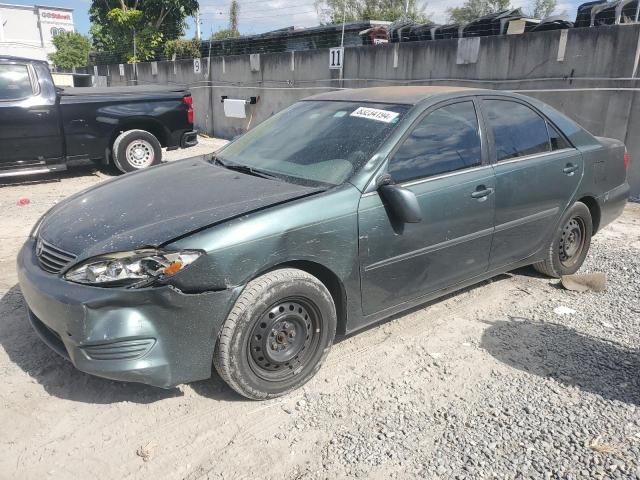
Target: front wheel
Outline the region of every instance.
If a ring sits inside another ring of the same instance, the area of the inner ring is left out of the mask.
[[[126,173],[147,168],[160,163],[162,156],[161,144],[155,136],[149,132],[144,130],[129,130],[121,133],[115,140],[112,149],[112,153],[115,165],[121,172]]]
[[[267,399],[283,395],[303,385],[315,375],[329,352],[335,335],[337,320],[334,302],[327,288],[315,277],[301,270],[287,268],[272,271],[250,282],[240,295],[223,326],[214,354],[214,365],[219,374],[235,391],[250,399]]]
[[[583,264],[590,246],[593,230],[592,218],[588,207],[581,202],[576,202],[565,214],[561,220],[548,249],[546,259],[533,265],[536,270],[548,276],[557,278],[575,273]]]

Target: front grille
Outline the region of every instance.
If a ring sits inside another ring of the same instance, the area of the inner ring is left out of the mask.
[[[47,272],[55,274],[59,273],[70,263],[76,258],[76,255],[72,254],[52,245],[41,238],[38,238],[36,245],[36,255],[41,267]]]

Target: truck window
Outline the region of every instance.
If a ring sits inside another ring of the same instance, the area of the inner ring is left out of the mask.
[[[33,91],[28,69],[26,65],[5,64],[0,66],[0,101],[5,100],[13,100],[25,98],[33,95]]]

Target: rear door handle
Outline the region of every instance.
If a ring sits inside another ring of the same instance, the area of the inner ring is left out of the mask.
[[[568,175],[573,175],[573,173],[577,171],[579,167],[578,165],[570,163],[568,163],[563,169],[563,173],[567,174]]]
[[[475,199],[482,200],[489,196],[490,195],[494,192],[494,188],[488,188],[483,185],[481,185],[476,188],[476,190],[471,193],[471,197]]]

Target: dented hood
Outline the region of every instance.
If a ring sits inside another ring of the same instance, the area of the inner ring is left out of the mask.
[[[147,246],[157,246],[194,231],[225,220],[276,204],[288,201],[320,191],[316,188],[307,187],[232,171],[212,164],[201,157],[170,163],[133,174],[128,174],[76,194],[62,202],[46,215],[39,229],[39,235],[46,241],[58,248],[74,254],[81,259],[112,252],[127,251]]]

